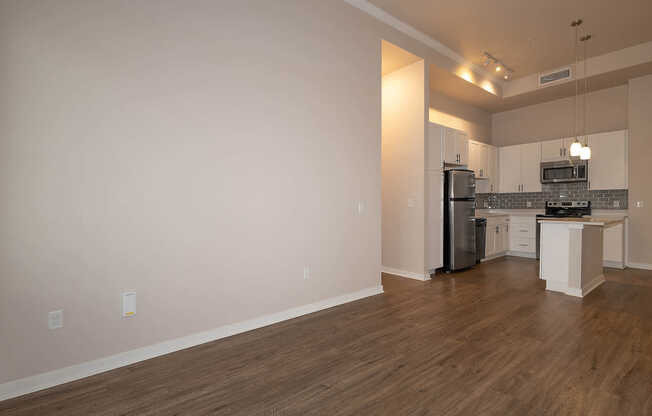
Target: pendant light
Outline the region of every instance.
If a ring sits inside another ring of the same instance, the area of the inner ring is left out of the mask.
[[[575,109],[575,129],[574,140],[570,148],[570,156],[574,157],[578,157],[582,160],[589,160],[591,157],[591,150],[588,145],[587,132],[587,124],[588,114],[587,105],[588,83],[587,61],[588,57],[586,52],[588,39],[589,40],[593,37],[589,34],[581,37],[579,32],[580,26],[583,22],[581,18],[571,22],[571,26],[575,28],[575,37],[574,41],[575,53]],[[579,78],[577,72],[579,65],[579,54],[578,47],[581,43],[584,49],[583,60],[584,69],[583,74],[582,112],[582,124],[580,129],[580,89]]]
[[[587,100],[588,92],[588,79],[587,62],[588,58],[587,51],[587,46],[588,42],[592,37],[591,33],[580,38],[584,48],[584,90],[583,99],[584,103],[583,107],[584,113],[583,121],[584,131],[584,140],[585,144],[580,151],[580,160],[587,160],[591,159],[591,150],[589,146],[587,133],[588,129],[588,104]]]
[[[574,135],[574,140],[570,147],[570,156],[575,157],[579,157],[583,146],[578,137],[579,133],[579,113],[578,109],[579,105],[579,80],[577,74],[577,69],[579,65],[578,51],[577,48],[579,41],[579,26],[583,23],[582,19],[578,19],[571,22],[571,27],[575,28],[575,35],[573,45],[574,45],[575,61],[575,89],[574,112],[575,118]]]

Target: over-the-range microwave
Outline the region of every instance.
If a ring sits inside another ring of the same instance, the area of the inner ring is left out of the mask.
[[[588,181],[588,161],[584,160],[571,161],[567,160],[568,161],[548,162],[541,163],[541,183],[552,183],[575,182],[584,182]]]

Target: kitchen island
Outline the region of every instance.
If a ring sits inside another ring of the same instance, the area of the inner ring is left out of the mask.
[[[623,224],[624,218],[607,218],[585,217],[583,218],[542,218],[537,221],[541,223],[540,250],[540,278],[546,281],[546,290],[561,292],[571,296],[583,297],[599,286],[604,282],[603,265],[603,229]]]

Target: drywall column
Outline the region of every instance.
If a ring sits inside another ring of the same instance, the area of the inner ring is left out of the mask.
[[[385,271],[409,277],[424,279],[424,212],[424,154],[426,109],[424,61],[419,61],[384,76],[382,80],[382,263]]]
[[[649,182],[652,172],[652,122],[650,115],[650,109],[652,105],[652,75],[630,80],[628,104],[629,110],[629,231],[629,264],[635,267],[652,268],[652,214],[652,187]],[[637,202],[642,202],[643,206],[637,206]]]

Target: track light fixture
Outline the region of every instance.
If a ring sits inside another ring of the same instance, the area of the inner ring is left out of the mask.
[[[503,62],[499,60],[489,53],[487,51],[483,52],[484,61],[483,66],[487,67],[491,64],[495,64],[495,72],[499,72],[504,71],[503,77],[506,81],[510,79],[514,71],[510,68],[506,66]]]

